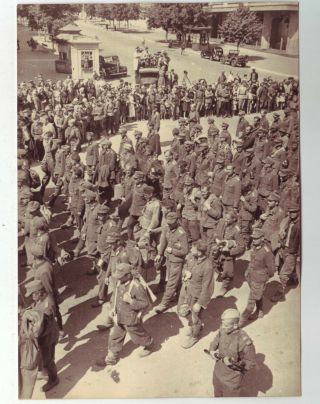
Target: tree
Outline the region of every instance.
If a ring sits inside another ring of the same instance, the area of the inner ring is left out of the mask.
[[[207,3],[181,3],[177,4],[173,3],[159,3],[157,4],[152,4],[147,12],[147,20],[148,28],[163,28],[166,32],[166,38],[170,29],[176,32],[180,32],[184,38],[187,32],[194,27],[199,26],[207,26],[207,15],[203,12],[203,8]]]
[[[262,25],[261,21],[255,12],[250,11],[249,7],[242,6],[229,13],[226,18],[220,26],[219,24],[218,31],[219,35],[227,42],[235,42],[237,45],[237,50],[241,44],[251,44],[255,42],[259,39],[261,35]]]

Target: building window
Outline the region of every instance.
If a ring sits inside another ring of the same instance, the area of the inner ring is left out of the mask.
[[[91,51],[81,51],[81,66],[82,70],[88,72],[92,72],[93,70],[93,52]]]

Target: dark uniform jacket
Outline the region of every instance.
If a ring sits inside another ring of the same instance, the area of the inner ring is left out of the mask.
[[[99,160],[99,148],[98,144],[90,143],[89,143],[86,150],[86,165],[89,166],[96,166]]]
[[[265,245],[257,248],[253,248],[247,272],[247,278],[249,282],[252,281],[258,283],[263,283],[267,282],[269,278],[273,276],[275,271],[275,263],[274,256],[269,247]]]
[[[214,287],[214,271],[212,268],[212,264],[209,258],[203,257],[202,258],[195,260],[194,264],[192,268],[192,275],[187,287],[187,294],[192,297],[197,299],[197,303],[198,303],[204,308],[206,308],[210,301],[213,293]]]
[[[183,262],[189,250],[187,236],[183,228],[179,226],[175,229],[171,230],[166,226],[163,230],[161,234],[160,241],[158,249],[159,254],[162,255],[164,254],[166,247],[172,247],[172,253],[166,253],[166,257],[169,261],[174,262]]]
[[[220,330],[210,346],[209,351],[216,351],[218,348],[220,356],[231,358],[238,364],[243,366],[246,370],[248,370],[255,366],[255,349],[252,341],[244,330],[237,329],[228,334]],[[231,389],[238,387],[242,380],[242,374],[240,371],[234,370],[224,364],[223,360],[218,360],[215,365],[214,374],[221,382]]]
[[[126,282],[125,284],[118,283],[114,292],[112,296],[111,302],[111,306],[115,308],[116,319],[118,324],[129,326],[138,325],[141,321],[140,314],[142,310],[146,309],[150,304],[148,296],[146,291],[139,281],[134,279],[134,280]],[[134,301],[130,304],[123,301],[123,297],[126,292],[129,292],[133,300]]]
[[[239,178],[236,174],[231,177],[227,177],[224,182],[222,188],[222,203],[227,206],[231,206],[235,208],[237,208],[239,204],[241,195],[241,183]]]

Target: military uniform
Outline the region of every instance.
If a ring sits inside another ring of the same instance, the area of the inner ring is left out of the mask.
[[[224,207],[226,210],[234,208],[238,208],[240,200],[241,192],[241,183],[239,177],[235,174],[231,175],[233,176],[226,177],[224,182],[222,186],[222,203]]]
[[[222,190],[227,174],[227,173],[224,167],[222,167],[216,166],[213,171],[213,176],[212,183],[210,187],[210,191],[218,197],[222,194]]]
[[[182,227],[178,226],[175,230],[170,230],[168,226],[164,228],[161,234],[158,251],[161,256],[165,253],[166,259],[167,279],[168,279],[163,297],[161,303],[165,307],[167,307],[177,291],[179,290],[181,279],[182,270],[185,258],[188,252],[188,243],[187,236]],[[164,253],[169,246],[173,251]]]
[[[212,194],[206,199],[202,198],[200,205],[199,212],[199,216],[201,235],[202,239],[206,242],[209,248],[212,242],[216,227],[218,223],[222,216],[222,206],[220,198],[213,194]]]
[[[218,351],[221,358],[227,357],[231,358],[241,367],[245,370],[251,369],[255,364],[255,349],[252,341],[245,331],[238,329],[236,329],[229,333],[219,331],[213,342],[210,345],[209,351]],[[235,370],[225,364],[223,360],[221,359],[216,361],[213,375],[214,397],[239,397],[240,395],[241,384],[244,376],[244,372],[239,370]]]
[[[240,227],[241,235],[247,246],[250,238],[251,231],[251,227],[254,220],[257,209],[258,203],[258,196],[257,191],[254,189],[244,195],[244,201],[240,201],[239,208],[238,222]]]
[[[245,245],[241,235],[239,226],[235,224],[228,225],[223,217],[218,223],[214,237],[214,239],[230,241],[234,241],[233,246],[226,251],[221,251],[217,253],[214,251],[212,251],[212,256],[214,265],[219,272],[221,272],[222,286],[225,290],[226,289],[230,288],[234,275],[234,264],[236,256],[241,255],[245,250]]]
[[[88,180],[91,182],[93,182],[95,171],[96,166],[98,165],[99,159],[99,145],[94,143],[93,144],[91,140],[87,145],[86,154],[86,164],[87,168]]]

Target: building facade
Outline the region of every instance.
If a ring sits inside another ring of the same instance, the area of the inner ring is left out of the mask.
[[[221,24],[228,14],[236,9],[241,5],[250,8],[250,10],[256,12],[262,23],[262,31],[260,40],[254,44],[262,49],[274,49],[288,54],[297,55],[299,52],[299,4],[295,2],[249,2],[241,3],[237,2],[229,3],[215,3],[208,5],[205,9],[209,16],[209,21],[211,25],[211,38],[218,38],[218,26]]]

